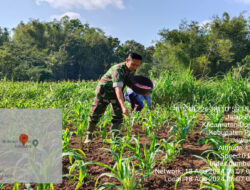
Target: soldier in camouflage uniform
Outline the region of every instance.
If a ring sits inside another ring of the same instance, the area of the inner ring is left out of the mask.
[[[99,82],[96,91],[96,97],[94,98],[94,102],[93,106],[91,110],[90,121],[88,127],[88,134],[86,139],[84,143],[87,143],[91,141],[93,137],[93,133],[100,118],[104,113],[107,107],[111,102],[113,110],[112,117],[113,117],[112,122],[112,132],[119,130],[123,119],[123,114],[129,116],[128,109],[125,107],[124,102],[123,89],[128,83],[129,75],[137,69],[140,65],[142,58],[141,56],[135,53],[131,53],[128,57],[125,62],[112,66],[103,76]],[[116,135],[118,133],[113,133]]]

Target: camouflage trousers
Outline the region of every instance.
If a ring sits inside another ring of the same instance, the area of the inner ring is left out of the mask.
[[[112,131],[115,130],[119,130],[122,122],[123,121],[123,117],[121,107],[119,102],[117,98],[116,97],[115,92],[113,93],[109,92],[111,91],[104,88],[106,87],[98,87],[96,91],[96,97],[94,98],[94,102],[92,108],[91,107],[91,112],[88,129],[88,133],[91,134],[95,131],[97,123],[98,123],[101,117],[104,113],[107,107],[111,102],[112,106],[112,111],[111,109],[112,115]]]

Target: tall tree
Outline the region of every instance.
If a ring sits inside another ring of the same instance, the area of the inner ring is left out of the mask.
[[[154,68],[156,74],[163,69],[180,70],[190,67],[195,75],[199,76],[203,76],[208,73],[211,77],[219,73],[224,73],[228,71],[246,56],[250,50],[249,23],[241,13],[239,17],[235,17],[231,19],[228,13],[224,13],[221,19],[216,15],[213,20],[213,21],[203,26],[199,25],[198,23],[193,21],[189,24],[185,21],[181,22],[179,29],[172,30],[166,29],[160,31],[161,40],[157,41],[156,48],[154,55],[155,63]]]
[[[9,32],[7,29],[7,28],[2,29],[0,26],[0,46],[2,46],[4,42],[9,42],[10,39]]]
[[[46,26],[38,20],[31,20],[29,23],[25,24],[22,22],[14,29],[13,40],[18,43],[22,44],[26,44],[28,45],[37,47],[39,49],[45,49],[47,46],[48,37],[46,31]]]

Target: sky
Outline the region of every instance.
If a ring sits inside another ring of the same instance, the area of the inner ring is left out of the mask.
[[[59,20],[62,16],[67,15],[71,18],[79,18],[83,24],[87,23],[92,27],[97,27],[102,29],[107,36],[117,37],[122,43],[128,40],[134,40],[142,44],[146,47],[154,44],[161,37],[157,34],[163,29],[177,29],[182,20],[185,20],[189,22],[194,21],[201,23],[205,23],[211,21],[217,14],[220,18],[224,12],[228,12],[231,17],[235,17],[240,15],[243,11],[246,19],[250,14],[250,0],[0,0],[0,28],[6,27],[10,30],[18,25],[22,20],[25,24],[31,19],[38,19],[43,22],[51,21],[55,18]]]

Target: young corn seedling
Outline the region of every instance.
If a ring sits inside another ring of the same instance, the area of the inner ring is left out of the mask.
[[[112,135],[110,139],[106,139],[106,143],[107,142],[110,144],[111,150],[111,153],[118,153],[119,155],[123,154],[124,146],[125,142],[124,141],[125,139],[124,138],[120,139],[118,139],[113,136]],[[102,149],[108,150],[110,151],[109,149],[104,148]]]
[[[202,154],[206,154],[207,153],[212,154],[218,159],[223,160],[221,161],[226,162],[231,158],[230,155],[231,151],[241,143],[232,144],[233,140],[226,142],[224,142],[223,138],[218,139],[220,138],[214,139],[216,138],[210,138],[209,140],[208,138],[206,143],[210,143],[212,145],[213,149],[207,150],[202,153]]]
[[[83,146],[83,138],[85,135],[84,131],[85,131],[88,124],[88,120],[86,120],[83,122],[78,123],[77,127],[77,131],[76,129],[75,134],[78,136],[80,136],[80,141],[81,139],[80,143],[81,141],[81,146]]]
[[[111,124],[112,116],[112,114],[110,110],[110,107],[108,107],[106,112],[105,113],[101,118],[99,124],[98,122],[98,126],[100,130],[98,133],[99,133],[103,140],[103,147],[106,140],[107,136],[108,138],[108,133],[107,126]]]
[[[222,126],[219,124],[221,124],[223,120],[223,116],[224,112],[222,108],[220,109],[210,109],[208,114],[207,116],[210,121],[207,126],[208,126],[207,129],[213,131],[222,131]]]
[[[133,116],[134,114],[135,122],[139,125],[141,125],[143,121],[144,117],[143,119],[143,115],[142,112],[132,112]]]
[[[167,139],[161,139],[161,147],[163,147],[165,155],[162,159],[161,165],[165,165],[169,163],[172,165],[172,163],[173,165],[176,157],[180,152],[180,146],[179,148],[180,142],[174,142],[176,141],[169,142],[170,137],[169,139],[165,140]]]
[[[77,182],[76,190],[80,188],[82,186],[83,182],[83,181],[87,175],[86,166],[85,159],[86,161],[86,156],[84,152],[80,149],[74,149],[71,151],[63,153],[63,156],[69,156],[69,160],[71,165],[69,168],[69,174],[67,175],[73,184],[76,180]],[[79,170],[79,172],[77,176],[76,170]],[[74,163],[73,161],[74,158]]]
[[[250,111],[248,111],[243,109],[239,109],[237,112],[237,116],[239,125],[241,130],[246,130],[250,131]],[[246,137],[249,138],[249,137],[250,136]]]
[[[19,190],[20,183],[15,183],[13,186],[13,190]]]
[[[70,132],[69,129],[65,129],[67,130],[63,130],[62,141],[63,145],[62,143],[62,151],[65,152],[69,150],[70,141],[71,135],[72,137],[73,132]]]
[[[240,126],[241,130],[245,131],[244,136],[243,138],[248,140],[249,143],[250,139],[250,111],[248,108],[247,112],[246,110],[244,115],[244,111],[239,117],[240,122]]]
[[[123,124],[123,127],[126,128],[126,134],[124,135],[126,143],[127,142],[131,141],[132,134],[132,130],[135,122],[136,122],[136,115],[139,113],[135,112],[132,112],[130,117],[125,116]]]
[[[175,137],[175,142],[180,141],[181,149],[182,151],[183,149],[183,145],[187,135],[188,135],[190,129],[192,129],[195,123],[195,120],[197,116],[197,114],[191,110],[187,110],[186,114],[183,110],[184,109],[179,109],[181,110],[176,111],[176,125],[173,127],[172,132],[173,133]]]
[[[154,128],[154,130],[158,131],[161,127],[164,127],[167,123],[168,119],[169,121],[169,117],[168,110],[167,109],[163,107],[157,106],[154,110],[150,112],[150,116],[151,114],[153,118]]]
[[[222,108],[214,109],[210,109],[208,114],[207,116],[213,124],[221,123],[223,121],[223,117],[224,111],[223,106]]]
[[[224,145],[225,140],[225,136],[210,135],[210,136],[204,139],[205,141],[205,145],[210,144],[212,146],[212,150],[219,150],[219,147]]]
[[[170,119],[169,111],[165,108],[162,108],[162,111],[158,113],[159,115],[159,126],[163,127],[167,124],[169,119]]]
[[[135,161],[135,165],[139,167],[143,174],[144,175],[150,176],[157,161],[155,158],[158,152],[161,152],[160,148],[160,144],[156,143],[156,137],[153,137],[152,140],[150,147],[147,151],[147,149],[145,144],[143,144],[143,152],[141,152],[140,144],[139,139],[139,135],[136,140],[136,138],[132,138],[135,143],[135,147],[131,146],[130,144],[126,144],[126,145],[135,155],[131,158],[136,158],[138,162],[137,164]]]
[[[154,136],[153,129],[155,127],[152,116],[151,115],[147,118],[146,117],[144,122],[143,120],[142,127],[143,132],[145,129],[145,136],[148,137],[152,137]]]
[[[78,137],[79,135],[81,140],[81,145],[83,145],[82,143],[84,135],[84,131],[86,131],[88,123],[88,111],[89,111],[87,106],[85,105],[88,103],[84,102],[84,106],[79,100],[78,102],[75,106],[74,111],[75,117],[74,122],[74,126],[75,124],[77,131],[76,129],[75,133]]]
[[[140,174],[138,173],[137,173],[132,162],[131,162],[129,158],[119,158],[113,168],[105,164],[101,163],[91,163],[94,164],[99,165],[105,167],[111,171],[110,173],[104,173],[99,176],[96,181],[95,186],[95,190],[101,190],[107,188],[114,188],[120,190],[136,190],[139,186],[141,181],[146,177],[148,177],[145,175],[141,176],[139,180],[137,181],[136,182],[136,177]],[[114,178],[118,180],[120,184],[120,186],[117,185],[109,182],[105,182],[105,183],[101,185],[97,188],[98,183],[100,178],[106,176],[111,178]]]
[[[62,112],[63,122],[63,128],[64,128],[70,124],[70,120],[69,120],[71,112],[71,110],[66,111],[64,108]]]
[[[35,189],[40,190],[54,190],[54,187],[52,183],[50,184],[37,184],[37,188]]]
[[[96,162],[94,161],[85,163],[87,164],[85,165],[93,164],[97,165],[102,166],[110,170],[110,173],[104,173],[99,176],[96,181],[95,186],[95,190],[99,190],[107,188],[113,188],[121,190],[136,190],[140,183],[147,175],[142,175],[138,181],[136,181],[136,177],[140,175],[139,174],[135,169],[133,164],[130,160],[130,158],[122,158],[123,156],[124,147],[124,143],[123,146],[118,154],[115,152],[109,149],[103,148],[103,149],[108,151],[112,154],[116,161],[116,163],[113,168],[103,163]],[[120,186],[117,185],[109,182],[107,182],[103,184],[98,187],[97,186],[100,178],[105,176],[117,179],[120,183]]]
[[[190,175],[197,175],[202,176],[202,179],[200,185],[200,189],[206,188],[214,190],[234,190],[234,168],[238,166],[235,166],[232,160],[227,161],[229,162],[218,163],[220,162],[213,163],[213,161],[209,159],[209,153],[206,160],[203,157],[197,156],[196,157],[200,158],[206,162],[210,166],[200,171],[193,171],[187,172],[180,176],[176,181],[175,186],[175,190],[177,189],[178,184],[182,177]]]

